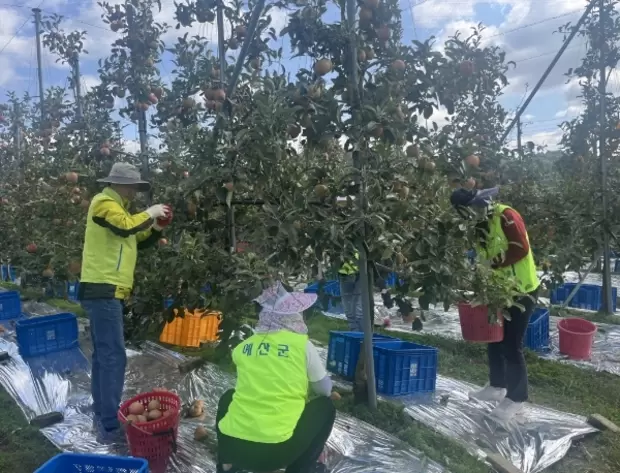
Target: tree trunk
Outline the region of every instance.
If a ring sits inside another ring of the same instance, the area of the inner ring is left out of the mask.
[[[365,345],[363,340],[360,347],[360,353],[357,364],[355,374],[353,390],[355,404],[368,404],[368,391],[367,378],[365,366],[365,359],[364,355]]]

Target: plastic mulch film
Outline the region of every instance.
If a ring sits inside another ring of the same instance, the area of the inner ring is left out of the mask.
[[[468,401],[467,392],[472,386],[439,376],[436,393],[432,400],[424,402],[415,399],[397,398],[396,402],[403,402],[411,417],[447,436],[463,443],[472,454],[484,457],[486,451],[500,454],[526,473],[535,473],[559,460],[567,453],[572,441],[595,430],[586,423],[584,418],[535,406],[529,405],[521,422],[501,426],[487,417],[492,405]],[[126,450],[98,441],[90,407],[89,350],[88,332],[81,323],[81,348],[24,360],[20,357],[11,332],[7,331],[0,340],[0,351],[8,351],[12,358],[0,366],[0,382],[18,404],[28,419],[53,411],[62,412],[64,421],[41,430],[61,450],[78,452],[127,454]],[[205,400],[206,419],[183,419],[180,426],[179,450],[168,472],[213,472],[214,420],[219,397],[234,384],[234,376],[210,364],[183,375],[177,367],[188,358],[153,343],[146,343],[140,351],[129,350],[124,399],[157,387],[163,387],[177,392],[186,403],[196,399]],[[437,473],[446,471],[443,467],[429,460],[410,446],[359,420],[340,414],[328,444],[327,460],[332,473],[348,472],[381,473]],[[194,442],[194,429],[202,424],[210,433],[210,440],[205,444]]]
[[[404,404],[406,412],[414,419],[443,435],[453,439],[464,445],[472,455],[485,459],[489,453],[497,454],[507,460],[524,473],[538,473],[563,458],[567,453],[573,441],[598,430],[588,424],[585,417],[559,411],[527,403],[523,414],[508,423],[501,423],[488,416],[495,405],[491,403],[469,400],[468,392],[480,388],[473,385],[446,377],[438,376],[435,394],[430,398],[407,397],[387,398],[392,401]],[[326,359],[328,350],[320,348],[321,356]]]
[[[606,324],[596,324],[598,328],[592,348],[592,356],[590,360],[572,360],[559,352],[559,332],[557,328],[557,322],[561,319],[554,317],[550,317],[550,347],[536,354],[542,358],[567,363],[583,368],[607,372],[620,375],[620,325]],[[448,311],[430,309],[424,312],[426,319],[422,333],[428,333],[454,339],[462,339],[459,317],[456,309],[452,308]],[[410,324],[404,323],[400,317],[392,311],[388,311],[382,307],[377,307],[377,311],[383,316],[390,317],[391,326],[387,330],[412,332]]]
[[[0,337],[0,351],[8,351],[12,358],[6,363],[0,365],[0,382],[15,400],[29,420],[39,415],[55,411],[62,413],[65,420],[42,430],[43,434],[61,450],[80,453],[111,454],[127,455],[126,447],[99,442],[93,423],[91,404],[87,339],[81,343],[84,350],[76,349],[47,355],[38,359],[21,359],[15,342]],[[188,359],[153,343],[147,343],[140,352],[129,350],[124,399],[157,387],[165,387],[179,394],[185,404],[197,399],[205,400],[205,419],[182,419],[179,430],[178,449],[168,468],[168,473],[210,473],[215,471],[214,455],[215,441],[214,422],[218,399],[224,391],[234,386],[234,377],[210,364],[184,375],[179,372],[178,365]],[[363,422],[339,413],[326,452],[327,465],[332,473],[449,473],[444,467],[430,460],[407,444]],[[210,435],[206,444],[194,441],[194,430],[200,425],[206,427]]]

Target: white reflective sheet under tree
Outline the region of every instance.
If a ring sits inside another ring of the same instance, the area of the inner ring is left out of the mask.
[[[586,423],[586,418],[529,405],[523,422],[501,427],[486,417],[492,406],[485,403],[472,403],[466,396],[472,385],[439,376],[436,394],[431,402],[422,403],[411,399],[396,399],[405,404],[406,410],[413,418],[445,435],[463,443],[472,454],[484,457],[483,450],[498,453],[526,473],[537,473],[562,458],[567,452],[573,440],[596,431]],[[24,361],[19,355],[10,329],[0,341],[0,351],[9,351],[12,360],[0,366],[0,382],[15,400],[29,419],[51,411],[64,413],[65,421],[41,430],[61,450],[97,453],[127,453],[96,441],[90,409],[89,344],[86,330],[81,323],[81,345],[85,355],[78,349]],[[206,425],[214,439],[213,426],[218,399],[223,392],[234,385],[234,376],[209,364],[184,376],[177,367],[186,357],[153,343],[146,343],[140,351],[128,350],[128,365],[124,398],[162,386],[177,392],[185,403],[197,398],[204,400],[209,416],[203,421],[184,419],[181,424],[178,453],[169,469],[171,473],[214,472],[213,458],[207,447],[194,441],[193,434],[197,425]],[[410,446],[371,426],[348,416],[339,413],[336,425],[328,444],[328,465],[333,473],[363,472],[368,473],[447,473],[447,469],[429,460]],[[54,309],[39,304],[28,309],[39,314],[53,313]],[[448,403],[442,402],[448,396]]]
[[[15,342],[0,337],[0,351],[8,351],[11,356],[10,362],[0,365],[0,382],[18,404],[29,421],[39,415],[54,411],[63,413],[64,421],[42,429],[42,433],[61,450],[81,453],[116,454],[127,455],[126,448],[99,442],[92,422],[88,354],[87,342],[82,342],[84,354],[79,348],[25,361],[20,357]],[[234,376],[219,369],[213,365],[208,365],[184,375],[179,372],[178,365],[187,358],[153,343],[146,343],[140,351],[128,350],[128,362],[124,398],[128,398],[156,387],[165,387],[178,393],[185,404],[197,398],[205,401],[206,419],[183,419],[179,428],[178,450],[168,469],[168,473],[212,473],[216,470],[212,452],[215,437],[214,422],[218,399],[224,391],[234,386]],[[430,460],[407,444],[366,423],[339,413],[327,449],[327,463],[332,473],[450,473],[444,467]],[[194,441],[194,431],[199,424],[205,426],[210,433],[210,441],[205,444]]]

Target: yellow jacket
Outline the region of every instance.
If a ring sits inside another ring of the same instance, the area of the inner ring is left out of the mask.
[[[134,281],[134,274],[138,250],[146,248],[156,243],[161,233],[151,229],[153,221],[145,211],[131,216],[128,210],[128,202],[124,201],[117,192],[108,187],[92,199],[87,218],[79,295],[79,299],[126,299],[130,294]]]

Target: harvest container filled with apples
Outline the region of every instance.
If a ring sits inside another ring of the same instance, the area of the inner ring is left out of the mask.
[[[124,425],[131,455],[147,459],[152,473],[163,473],[166,469],[170,457],[175,450],[178,433],[179,420],[182,406],[179,396],[162,388],[140,394],[124,402],[119,409],[118,418]]]
[[[163,417],[167,417],[172,414],[172,411],[163,409],[160,401],[156,399],[152,399],[146,406],[142,403],[137,401],[132,403],[129,407],[129,415],[125,416],[128,422],[140,423],[144,423],[157,420]]]

